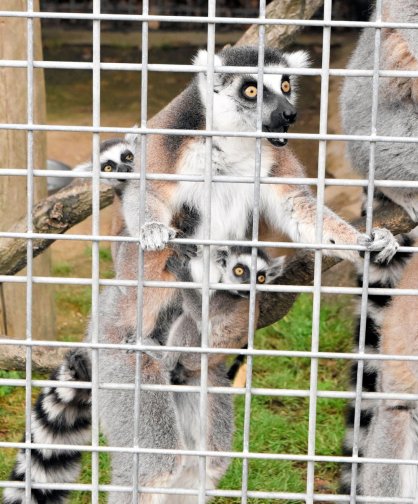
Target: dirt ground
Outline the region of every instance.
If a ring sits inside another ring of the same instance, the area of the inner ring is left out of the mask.
[[[81,71],[68,72],[48,70],[46,74],[48,105],[48,119],[50,123],[91,125],[91,74]],[[140,106],[139,90],[140,74],[131,72],[102,72],[101,83],[101,125],[129,127],[138,121]],[[206,33],[189,33],[151,32],[150,62],[186,64],[198,48],[204,46]],[[73,166],[88,159],[91,154],[91,134],[78,133],[48,132],[48,158],[59,160]],[[91,50],[88,32],[71,32],[71,37],[51,31],[45,33],[46,51],[45,59],[89,59]],[[320,77],[306,77],[301,79],[298,120],[292,132],[319,132]],[[149,72],[149,118],[181,91],[190,79],[190,74],[170,74]],[[130,34],[109,34],[102,38],[102,60],[107,61],[139,61],[140,55],[137,35]],[[358,215],[361,189],[328,187],[326,191],[326,203],[348,220]],[[345,146],[343,142],[329,142],[327,146],[327,176],[338,178],[351,178],[355,177],[345,157]],[[356,33],[345,32],[333,35],[331,51],[331,67],[344,68],[356,40]],[[294,149],[306,167],[309,176],[316,176],[318,143],[306,140],[290,141],[290,146]],[[341,79],[330,77],[328,132],[341,132],[338,102]],[[303,48],[309,51],[314,67],[321,67],[322,33],[318,32],[300,34],[295,49]],[[74,260],[85,250],[85,243],[60,241],[52,245],[53,261]],[[109,234],[113,209],[107,207],[100,215],[102,234]],[[345,266],[340,274],[332,273],[332,283],[350,283],[350,269]],[[91,218],[70,230],[74,234],[89,234],[91,230]],[[239,36],[239,32],[221,34],[217,41],[221,46],[228,42],[233,43]],[[113,135],[102,135],[104,139]]]

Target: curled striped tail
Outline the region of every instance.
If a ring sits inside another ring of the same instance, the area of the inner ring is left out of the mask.
[[[90,442],[91,409],[91,393],[90,389],[60,387],[46,387],[40,394],[32,411],[31,424],[31,442],[39,444],[60,444],[83,445]],[[81,453],[76,449],[65,450],[61,449],[33,448],[31,452],[31,480],[35,483],[70,483],[75,481],[79,475],[81,464]],[[91,381],[91,368],[89,356],[82,350],[75,350],[67,353],[63,363],[51,374],[51,380],[55,380],[72,382],[79,381]],[[68,490],[55,490],[31,489],[32,502],[36,504],[57,504],[64,503],[68,495]],[[25,450],[20,448],[10,480],[24,482],[26,474],[26,463]],[[4,489],[3,500],[4,504],[20,504],[25,502],[25,490],[21,488],[9,488]]]
[[[391,296],[387,295],[369,295],[368,300],[365,339],[365,354],[379,353],[379,348],[381,324],[384,311],[391,301]],[[406,252],[398,252],[393,258],[389,264],[376,264],[371,262],[369,268],[369,288],[393,288],[397,286],[405,266],[413,254]],[[359,438],[358,436],[359,457],[364,456],[365,439],[368,433],[369,426],[377,406],[377,401],[370,399],[362,399],[361,404]],[[376,392],[378,369],[379,361],[368,360],[364,361],[362,388],[363,392]],[[351,457],[353,448],[353,433],[355,409],[355,404],[354,400],[348,405],[346,419],[346,431],[343,446],[343,455]],[[340,494],[350,494],[352,465],[343,463],[341,471]],[[358,363],[353,361],[350,371],[350,383],[352,391],[356,389]],[[401,246],[413,246],[413,240],[407,235],[397,236],[398,241]],[[355,351],[358,351],[360,323],[360,316],[358,318],[355,336]],[[363,285],[362,271],[358,273],[358,287]],[[360,463],[357,467],[358,474],[361,470]]]

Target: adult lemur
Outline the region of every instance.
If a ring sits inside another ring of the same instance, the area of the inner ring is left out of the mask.
[[[377,121],[377,135],[393,136],[418,137],[418,82],[416,78],[395,77],[387,78],[379,77]],[[344,131],[349,134],[360,135],[371,135],[372,99],[372,85],[371,78],[359,77],[346,77],[341,97],[341,107]],[[418,179],[418,160],[416,144],[411,143],[377,142],[375,153],[375,180],[386,179],[413,181]],[[385,29],[381,30],[380,62],[379,67],[384,70],[418,70],[418,32],[413,29]],[[398,253],[389,264],[370,264],[370,287],[394,288],[398,283],[405,265],[412,255],[408,253]],[[366,329],[366,353],[372,353],[378,351],[380,335],[380,327],[384,309],[390,303],[390,296],[377,296],[368,297],[368,309]],[[402,206],[414,220],[418,220],[418,189],[382,188],[375,192],[375,211],[389,199]],[[384,21],[401,22],[418,22],[418,6],[415,0],[399,0],[395,2],[383,0],[382,17]],[[351,69],[373,69],[375,29],[364,29],[348,66]],[[369,169],[370,146],[369,142],[349,142],[349,154],[352,165],[363,177],[367,177]],[[367,434],[367,429],[373,415],[374,402],[363,399],[359,443],[359,454],[363,455],[363,441]],[[363,390],[368,391],[376,391],[377,369],[377,361],[365,362],[363,377]],[[349,405],[347,420],[347,433],[344,445],[344,451],[346,455],[352,456],[352,427],[354,419],[354,407]],[[343,466],[342,488],[340,493],[350,493],[351,465]],[[402,245],[407,246],[413,244],[410,236],[404,235],[398,238]],[[353,364],[351,380],[354,387],[357,380],[357,364]],[[362,285],[362,271],[360,267],[358,281]],[[370,19],[375,20],[375,12]]]
[[[139,236],[145,250],[154,250],[162,248],[170,235],[170,229],[177,226],[178,215],[193,215],[194,226],[188,226],[185,236],[201,239],[203,219],[210,209],[210,237],[215,240],[246,239],[251,228],[254,191],[252,183],[212,183],[211,208],[205,208],[205,184],[197,182],[148,181],[147,188],[144,220],[140,221],[139,210],[140,202],[138,181],[130,181],[123,196],[124,215],[130,236]],[[315,242],[316,200],[306,185],[284,184],[262,184],[260,191],[260,215],[272,230],[284,231],[295,241]],[[214,77],[213,110],[213,130],[237,132],[256,130],[257,81],[255,75],[240,75],[216,73]],[[147,145],[147,172],[174,173],[185,175],[203,175],[205,168],[205,140],[200,137],[149,135]],[[201,72],[184,91],[149,123],[149,127],[198,130],[205,128],[206,76]],[[283,72],[283,75],[265,75],[264,82],[262,116],[263,130],[279,134],[286,131],[296,118],[295,99],[295,78]],[[212,168],[215,175],[255,176],[255,138],[213,137]],[[396,250],[397,244],[387,230],[377,230],[371,241],[325,207],[323,222],[323,242],[337,244],[367,244],[370,249],[381,250],[377,260],[387,260]],[[261,173],[262,177],[304,177],[303,168],[282,139],[262,140]],[[256,47],[226,48],[215,57],[215,66],[258,66],[258,51]],[[264,68],[302,67],[307,65],[307,58],[304,52],[286,54],[266,48]],[[155,296],[151,291],[144,299],[144,311],[143,330],[145,335],[151,331],[162,308],[170,302],[170,297]],[[150,254],[145,267],[156,278],[163,274],[166,263],[155,254]],[[339,256],[355,261],[359,260],[358,251],[331,251]],[[192,260],[193,277],[197,281],[201,276],[201,259]],[[206,52],[201,50],[195,60],[196,65],[206,65]],[[136,170],[140,169],[138,156],[136,156]]]
[[[199,440],[199,395],[195,393],[142,391],[139,409],[140,421],[140,447],[174,449],[197,449]],[[88,444],[90,428],[90,390],[62,388],[44,388],[33,411],[33,442],[40,443]],[[239,348],[246,343],[248,331],[248,291],[218,291],[211,297],[209,346],[217,348]],[[141,373],[141,383],[200,385],[200,354],[168,352],[157,346],[155,351],[145,353]],[[185,289],[177,296],[176,303],[172,308],[172,322],[167,318],[159,324],[159,342],[171,346],[199,347],[201,343],[201,294],[193,289]],[[198,488],[199,477],[196,457],[187,456],[140,454],[139,485],[153,486]],[[110,391],[100,391],[101,423],[111,446],[131,447],[133,436],[133,392],[119,391],[116,395]],[[32,450],[32,479],[38,482],[69,482],[77,478],[80,462],[80,453],[76,450],[36,450]],[[214,451],[230,451],[233,428],[232,395],[208,394],[208,424],[207,449]],[[101,340],[110,343],[125,341],[132,344],[135,340],[134,328],[118,326],[120,319],[111,308],[123,306],[127,292],[116,287],[111,287],[101,295]],[[222,283],[248,284],[250,280],[251,248],[232,247],[219,249],[215,253]],[[114,351],[100,350],[100,382],[127,383],[135,381],[131,371],[134,354],[123,350],[117,357]],[[67,381],[90,381],[90,359],[84,351],[74,351],[67,354],[64,364],[52,375],[52,379]],[[116,453],[112,455],[112,485],[132,485],[132,455]],[[260,250],[256,262],[256,278],[258,283],[267,283],[281,274],[282,259],[272,260]],[[189,258],[193,253],[190,248],[182,247],[167,262],[167,267],[179,281],[191,281]],[[225,355],[212,353],[208,360],[208,386],[225,386],[229,384],[224,363]],[[229,460],[218,457],[207,457],[207,488],[213,487],[226,470]],[[32,490],[34,503],[63,503],[69,492],[57,490]],[[179,503],[196,502],[196,497],[150,494],[143,494],[141,502],[154,503]],[[21,504],[24,498],[24,489],[5,489],[4,504]],[[19,452],[11,479],[22,481],[25,476],[25,451]],[[118,254],[118,272],[131,267],[125,261],[132,257],[132,251],[123,250],[133,245],[122,244]],[[109,495],[109,503],[131,503],[131,494],[116,492]]]

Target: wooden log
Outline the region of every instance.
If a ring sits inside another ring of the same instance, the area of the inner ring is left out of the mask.
[[[23,68],[1,67],[0,72],[0,94],[1,98],[0,115],[0,123],[28,123],[27,102],[27,70]],[[26,286],[21,284],[4,283],[0,286],[2,303],[0,303],[0,332],[6,332],[10,338],[24,338],[26,327],[25,315],[26,299]],[[0,176],[0,231],[6,231],[19,218],[26,213],[27,191],[25,177],[9,176]],[[25,18],[5,17],[0,19],[0,60],[27,60],[27,22]],[[53,287],[48,285],[33,285],[32,333],[34,338],[55,338],[55,333]],[[27,135],[25,131],[1,129],[0,134],[0,168],[27,168]],[[33,94],[34,112],[34,122],[44,124],[46,120],[44,74],[42,69],[35,69]],[[46,164],[46,136],[44,132],[35,132],[34,137],[33,163],[35,168],[44,168]],[[45,254],[34,262],[34,275],[50,275],[50,254]],[[34,20],[34,58],[42,61],[42,46],[39,20]],[[28,3],[24,0],[2,0],[1,5],[2,10],[17,10],[26,11]],[[34,186],[34,200],[38,201],[47,195],[46,178],[36,178]],[[35,0],[35,9],[39,7],[39,2]]]

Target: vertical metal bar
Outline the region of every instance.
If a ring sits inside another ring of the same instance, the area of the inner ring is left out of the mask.
[[[33,233],[32,215],[34,199],[33,153],[33,131],[30,127],[33,126],[34,107],[33,103],[34,93],[34,80],[33,63],[34,59],[33,36],[33,18],[28,16],[27,21],[27,135],[27,233]],[[26,339],[29,343],[32,339],[32,308],[33,286],[33,239],[27,238],[27,268],[26,299]],[[31,405],[32,387],[31,383],[32,375],[32,348],[29,344],[26,348],[26,370],[25,405],[25,442],[31,443]],[[31,502],[31,448],[25,449],[25,461],[26,465],[25,478],[25,498],[26,502]],[[28,0],[27,5],[27,11],[28,15],[33,13],[33,0]]]
[[[371,134],[372,137],[377,135],[377,122],[378,104],[380,49],[381,33],[381,28],[375,28],[375,39],[373,69],[372,88]],[[365,347],[368,295],[370,253],[366,252],[364,257],[363,272],[363,280],[360,310],[360,319],[358,353],[364,355]],[[357,373],[355,406],[353,430],[353,457],[357,457],[359,452],[359,439],[361,412],[362,388],[363,382],[364,360],[359,360],[358,363]],[[373,214],[374,182],[376,141],[370,140],[370,147],[369,172],[367,191],[366,222],[366,233],[370,234],[372,230]],[[350,504],[355,504],[356,500],[357,487],[358,463],[352,463],[350,499]],[[376,5],[376,22],[382,22],[382,0],[377,0]]]
[[[323,45],[322,58],[321,81],[320,123],[319,127],[320,134],[326,134],[327,130],[328,108],[329,74],[331,27],[323,26]],[[322,269],[322,250],[315,250],[314,277],[314,286],[312,320],[312,331],[311,350],[316,353],[319,349],[320,327],[320,320]],[[315,243],[322,243],[325,180],[326,162],[326,152],[327,146],[326,141],[319,141],[318,160],[318,174],[316,220]],[[309,408],[308,439],[308,455],[312,457],[315,453],[317,397],[318,358],[311,358],[310,383]],[[313,504],[315,463],[307,462],[307,475],[306,504]],[[324,22],[330,21],[332,12],[332,0],[324,0]]]
[[[206,130],[211,130],[213,126],[213,100],[214,78],[215,32],[215,24],[208,22],[207,35],[206,108]],[[204,178],[205,194],[203,224],[203,239],[210,239],[211,233],[211,206],[212,184],[212,153],[213,137],[207,137],[205,141],[205,167]],[[211,252],[209,244],[203,247],[203,268],[204,272],[202,282],[202,318],[201,345],[202,349],[208,348],[209,319],[209,304],[210,294],[209,290],[210,274],[210,262]],[[207,421],[207,397],[208,375],[208,354],[201,353],[201,375],[199,408],[200,416],[199,449],[206,450]],[[206,500],[206,456],[199,455],[199,489],[198,500],[199,504],[205,504]],[[216,16],[216,0],[208,0],[208,17]]]
[[[265,25],[261,24],[258,27],[258,64],[257,87],[257,117],[256,130],[258,134],[262,131],[262,117],[263,95],[265,41]],[[243,455],[248,456],[250,449],[251,404],[252,394],[251,392],[252,380],[253,358],[250,354],[247,358],[246,380],[244,410],[243,439]],[[255,147],[254,203],[253,207],[252,240],[258,240],[259,227],[260,203],[260,189],[261,155],[262,147],[261,138],[256,138]],[[252,247],[250,287],[249,310],[248,341],[248,349],[253,351],[254,345],[254,337],[256,301],[257,254],[257,247]],[[242,504],[246,504],[248,500],[248,483],[249,463],[248,458],[244,457],[242,468],[242,493],[241,500]],[[259,5],[259,19],[264,21],[265,15],[266,4],[265,0],[260,0]]]
[[[92,122],[94,127],[100,127],[100,59],[101,55],[100,20],[95,19],[93,23],[93,64],[92,79],[93,115]],[[100,161],[99,157],[100,145],[100,133],[93,133],[92,144],[92,160],[93,164],[92,185],[92,234],[96,236],[100,235],[100,196],[99,192],[100,180]],[[91,343],[98,343],[99,317],[99,280],[100,276],[99,259],[99,240],[97,239],[92,242],[92,303],[91,314],[92,334]],[[99,414],[98,410],[99,378],[98,349],[92,349],[92,449],[96,448],[99,444]],[[92,485],[91,502],[94,504],[98,503],[99,465],[98,451],[92,451]],[[100,0],[93,0],[93,15],[99,15],[101,7]]]
[[[148,21],[142,22],[142,61],[141,84],[141,128],[147,128],[148,66]],[[144,253],[138,243],[137,247],[138,253],[137,272],[138,270],[137,287],[137,315],[136,342],[139,348],[142,342],[143,312],[143,299],[144,289],[143,285],[144,275]],[[133,443],[134,447],[139,447],[140,413],[140,389],[142,381],[141,369],[142,359],[142,353],[139,349],[136,353],[135,366],[134,418],[134,435]],[[145,221],[146,187],[147,145],[147,134],[140,134],[140,141],[141,148],[140,157],[140,172],[141,176],[140,180],[139,195],[140,201],[139,210],[140,214],[139,218],[142,225]],[[140,483],[138,479],[139,471],[139,453],[135,453],[133,460],[133,502],[138,502],[139,496],[138,487]],[[149,14],[149,0],[144,0],[142,7],[144,16]]]

